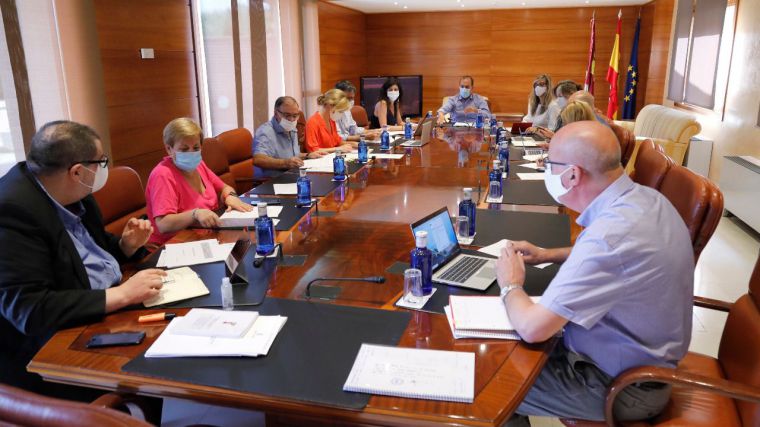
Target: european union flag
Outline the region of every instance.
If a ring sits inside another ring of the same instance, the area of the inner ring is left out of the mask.
[[[627,73],[624,97],[624,101],[622,119],[634,119],[636,112],[636,96],[639,73],[638,72],[638,48],[640,28],[640,16],[639,16],[636,23],[635,32],[631,51],[631,55],[629,65],[627,69]]]

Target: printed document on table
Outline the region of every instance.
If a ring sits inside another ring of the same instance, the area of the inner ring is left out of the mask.
[[[258,316],[258,312],[246,311],[232,311],[213,309],[193,308],[173,327],[173,333],[179,335],[186,335],[212,337],[233,338],[241,338],[249,330],[256,320]]]
[[[470,330],[493,331],[505,332],[515,330],[508,316],[503,302],[499,296],[461,296],[451,295],[449,299],[454,325],[457,330]]]
[[[405,154],[399,154],[381,153],[377,153],[379,154],[374,154],[370,157],[373,157],[377,159],[401,159],[403,158]]]
[[[255,221],[258,217],[258,209],[254,207],[253,211],[244,212],[233,210],[225,212],[220,218],[223,227],[238,227],[253,226]],[[271,218],[277,218],[283,210],[283,206],[267,206],[267,215]],[[277,219],[273,219],[274,225],[276,225],[278,221]]]
[[[346,391],[425,399],[471,403],[474,398],[475,354],[470,352],[460,352],[396,347],[373,345],[364,343],[361,347],[342,390]]]
[[[533,138],[529,137],[525,137],[515,136],[513,137],[512,138],[512,143],[514,146],[523,147],[537,147],[538,145],[536,141]]]
[[[225,260],[233,248],[234,243],[221,244],[215,239],[204,240],[175,244],[167,244],[162,251],[157,262],[157,267],[162,267],[171,268],[215,262]]]
[[[209,294],[210,292],[198,275],[193,270],[188,267],[183,267],[166,271],[167,274],[158,295],[144,302],[144,306],[149,308],[160,305],[188,299]]]
[[[273,184],[275,195],[297,195],[297,184],[293,183],[279,184]]]
[[[517,173],[517,176],[522,180],[544,180],[544,173]]]

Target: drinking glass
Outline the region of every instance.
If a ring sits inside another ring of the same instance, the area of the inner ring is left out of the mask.
[[[421,270],[412,268],[404,270],[404,300],[410,304],[418,304],[423,300],[422,283],[422,275]]]
[[[456,221],[456,225],[457,237],[460,239],[468,239],[471,237],[470,234],[469,217],[465,216],[457,216]]]

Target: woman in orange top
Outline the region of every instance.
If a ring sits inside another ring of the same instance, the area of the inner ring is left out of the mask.
[[[344,92],[338,89],[332,89],[317,98],[319,109],[309,119],[306,124],[306,150],[309,152],[321,151],[322,152],[333,152],[340,149],[343,152],[347,152],[356,147],[357,143],[344,142],[337,131],[336,121],[350,108],[350,103]]]

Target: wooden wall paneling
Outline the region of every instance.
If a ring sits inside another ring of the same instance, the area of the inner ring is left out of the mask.
[[[116,165],[126,165],[136,169],[145,183],[150,171],[164,155],[162,140],[162,130],[168,122],[175,118],[184,116],[199,120],[199,110],[192,31],[192,18],[188,0],[167,0],[158,2],[150,0],[95,0],[95,17],[103,66],[104,82],[111,140],[112,156]],[[154,48],[155,59],[140,59],[140,48]]]
[[[359,77],[366,74],[367,49],[366,26],[366,15],[357,11],[322,1],[319,2],[319,26],[321,77],[321,88],[323,92],[333,87],[337,81],[346,79],[352,81],[357,88],[356,103],[360,103],[359,82]]]
[[[650,53],[648,73],[646,81],[647,89],[643,105],[654,103],[661,104],[664,99],[666,76],[669,63],[668,58],[668,53],[671,48],[671,39],[672,21],[674,10],[674,0],[656,0],[646,5],[647,6],[643,9],[652,15],[652,19]]]

